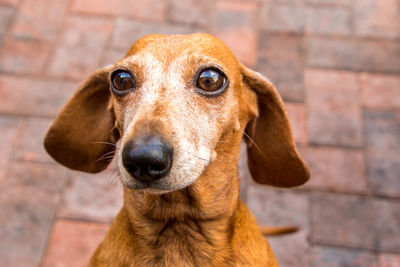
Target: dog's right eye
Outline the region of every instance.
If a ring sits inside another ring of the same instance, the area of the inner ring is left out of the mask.
[[[113,93],[119,96],[124,96],[130,92],[135,86],[135,81],[131,74],[129,72],[123,71],[116,71],[112,76],[112,83],[111,85]]]

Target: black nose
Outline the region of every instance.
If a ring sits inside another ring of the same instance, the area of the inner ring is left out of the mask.
[[[171,168],[172,164],[173,150],[171,146],[160,137],[156,135],[147,135],[130,141],[124,145],[122,153],[122,161],[125,168],[134,178],[144,182],[149,182],[157,180],[167,175]]]

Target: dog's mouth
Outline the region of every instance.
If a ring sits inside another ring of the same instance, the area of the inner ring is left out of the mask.
[[[188,140],[184,137],[179,137],[171,135],[166,136],[153,129],[154,130],[146,133],[142,130],[138,130],[126,140],[122,139],[121,150],[119,150],[117,162],[121,181],[124,186],[130,189],[139,190],[154,194],[162,194],[183,189],[194,183],[202,174],[212,159],[214,148],[209,146],[203,142],[195,142]]]
[[[147,175],[145,178],[142,173],[142,176],[138,177],[135,174],[139,172],[136,167],[131,167],[131,169],[126,168],[126,164],[124,164],[123,151],[120,155],[118,162],[118,166],[119,176],[123,185],[124,186],[130,189],[138,190],[142,190],[145,192],[153,194],[163,194],[183,189],[191,185],[200,177],[207,166],[209,161],[207,155],[203,155],[199,156],[189,153],[180,153],[176,150],[170,160],[169,168],[165,175],[160,175],[160,171],[157,169],[162,169],[162,167],[158,166],[153,170],[155,175],[151,176]],[[146,172],[152,172],[147,170]]]
[[[133,190],[142,191],[146,193],[158,195],[165,194],[171,192],[176,191],[176,189],[172,189],[167,187],[161,183],[144,183],[130,176],[128,182],[123,182],[123,185],[128,188]]]
[[[137,190],[141,190],[144,192],[154,194],[163,194],[184,189],[194,183],[201,174],[197,174],[197,177],[193,175],[194,176],[186,176],[183,174],[175,176],[170,174],[155,181],[142,181],[131,175],[127,172],[125,168],[119,168],[120,177],[122,184],[126,187],[130,189]]]

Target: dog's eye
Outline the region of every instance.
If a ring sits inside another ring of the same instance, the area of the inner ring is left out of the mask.
[[[217,95],[221,93],[226,89],[227,81],[225,77],[220,71],[213,69],[207,69],[203,71],[202,71],[198,77],[197,83],[197,87],[202,90],[203,90],[203,94],[212,96]]]
[[[135,81],[131,74],[125,71],[116,71],[112,76],[112,88],[114,93],[119,96],[123,96],[129,93],[129,91],[135,87]]]

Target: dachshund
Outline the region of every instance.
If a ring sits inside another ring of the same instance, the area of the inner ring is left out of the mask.
[[[248,164],[251,175],[257,183],[280,187],[293,187],[305,183],[309,178],[309,171],[297,151],[284,104],[275,87],[267,78],[241,64],[223,42],[208,34],[199,33],[188,35],[148,35],[137,41],[122,59],[114,65],[98,69],[82,83],[51,126],[45,138],[44,144],[47,151],[57,162],[71,169],[94,173],[99,172],[106,168],[111,158],[115,155],[119,179],[123,185],[124,205],[114,220],[103,242],[99,245],[90,261],[90,266],[278,266],[270,246],[260,230],[254,217],[239,197],[238,159],[242,137],[247,144]]]

